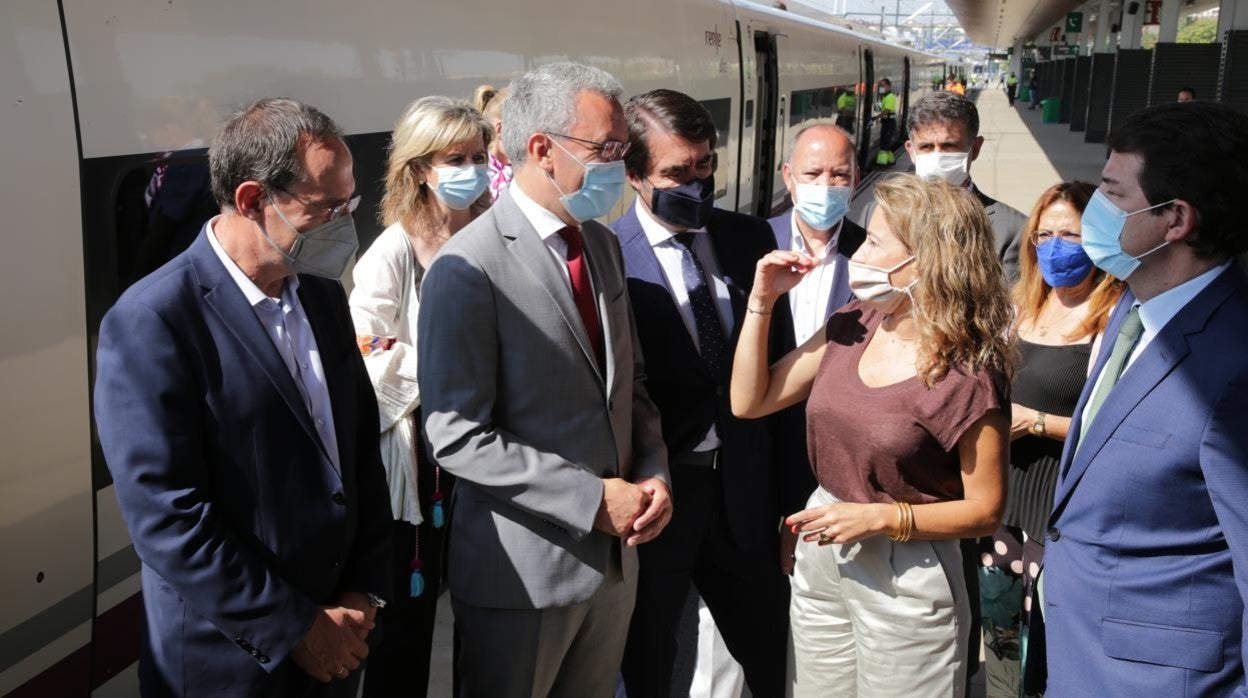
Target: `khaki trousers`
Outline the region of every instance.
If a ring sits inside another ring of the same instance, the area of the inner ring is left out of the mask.
[[[962,697],[965,691],[966,634],[970,616],[958,540],[895,543],[882,534],[851,545],[798,543],[792,584],[790,696],[820,698],[832,696],[921,696]],[[819,487],[809,499],[808,508],[836,502],[834,496]]]

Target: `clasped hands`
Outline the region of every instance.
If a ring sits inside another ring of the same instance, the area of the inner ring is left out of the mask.
[[[605,478],[602,501],[594,523],[595,528],[608,534],[622,538],[628,546],[636,546],[654,539],[671,520],[672,504],[669,486],[659,478],[648,478],[635,484],[619,478]]]
[[[365,639],[375,627],[376,608],[371,608],[366,594],[358,592],[345,592],[339,597],[337,606],[318,607],[312,626],[291,655],[292,660],[307,673],[319,682],[326,683],[336,679],[343,679],[359,668],[369,652]]]

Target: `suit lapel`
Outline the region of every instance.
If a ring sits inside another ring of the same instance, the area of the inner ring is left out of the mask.
[[[517,260],[534,278],[543,289],[561,315],[590,365],[601,380],[603,375],[596,359],[581,317],[576,307],[568,281],[552,256],[550,250],[508,193],[504,191],[493,206],[497,211],[500,232],[508,242],[507,248]],[[591,279],[593,265],[591,261]]]
[[[730,318],[733,327],[726,328],[728,347],[730,353],[735,345],[735,339],[740,329],[740,318],[744,315],[747,302],[746,293],[739,281],[744,277],[748,282],[752,280],[755,261],[745,265],[750,255],[742,253],[735,247],[737,240],[731,233],[719,230],[719,219],[714,211],[707,229],[721,275],[728,292],[732,312]],[[714,299],[714,288],[712,280],[708,279],[712,293]]]
[[[834,278],[830,294],[828,307],[829,311],[834,312],[850,301],[853,295],[848,283],[848,261],[846,257],[838,252],[833,262]]]
[[[202,232],[191,247],[191,258],[201,285],[206,289],[204,300],[256,362],[290,409],[309,437],[319,444],[320,440],[304,402],[302,396],[272,340],[246,299],[217,256],[206,236],[206,232]]]

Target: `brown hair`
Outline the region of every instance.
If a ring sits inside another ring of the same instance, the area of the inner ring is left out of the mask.
[[[668,89],[656,89],[630,98],[624,106],[625,116],[628,125],[630,146],[624,160],[627,171],[637,177],[644,177],[649,167],[649,150],[647,138],[650,129],[655,128],[674,135],[691,143],[708,142],[710,150],[715,151],[718,135],[712,117],[704,106],[686,94]]]
[[[475,89],[469,101],[472,107],[483,114],[488,103],[498,94],[498,89],[491,85],[486,84],[482,84]]]
[[[1017,311],[1017,326],[1034,323],[1052,289],[1045,281],[1039,267],[1035,245],[1031,244],[1032,237],[1039,225],[1040,218],[1049,207],[1060,201],[1070,205],[1081,214],[1095,190],[1095,186],[1087,182],[1073,181],[1056,184],[1043,192],[1033,209],[1027,223],[1021,232],[1019,259],[1020,277],[1011,291]],[[1092,288],[1088,296],[1089,310],[1076,334],[1064,336],[1069,341],[1103,332],[1107,323],[1109,314],[1121,295],[1124,283],[1099,269],[1094,269],[1091,276]]]
[[[912,292],[915,319],[920,332],[918,373],[930,387],[956,365],[968,372],[990,368],[1010,376],[1014,366],[1014,348],[1009,334],[1012,312],[1000,261],[994,247],[993,230],[980,201],[967,190],[935,178],[925,179],[910,175],[894,175],[877,184],[873,193],[890,227],[915,259],[917,281]]]

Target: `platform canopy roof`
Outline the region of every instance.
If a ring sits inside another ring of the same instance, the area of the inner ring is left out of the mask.
[[[971,41],[977,45],[1003,50],[1013,45],[1017,39],[1031,40],[1064,18],[1067,12],[1077,10],[1086,0],[945,0]]]

